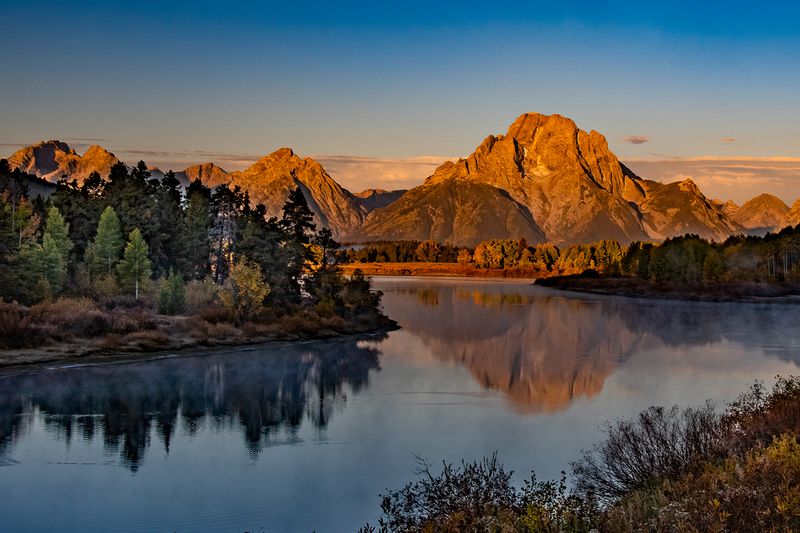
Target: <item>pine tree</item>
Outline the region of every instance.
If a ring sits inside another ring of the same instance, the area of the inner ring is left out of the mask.
[[[210,204],[211,194],[210,189],[204,186],[199,180],[194,180],[187,189],[186,208],[180,226],[181,237],[178,242],[181,251],[176,261],[178,268],[187,279],[202,279],[208,274],[210,253],[209,230],[211,222]]]
[[[159,313],[163,314],[172,315],[178,314],[183,312],[185,308],[185,284],[181,275],[173,272],[163,281],[159,295],[158,306]]]
[[[216,283],[222,283],[226,278],[235,258],[241,222],[249,215],[249,196],[237,186],[232,189],[226,186],[219,186],[214,191],[212,197],[212,223],[209,234],[210,238],[211,268]]]
[[[140,286],[149,280],[152,266],[149,257],[149,249],[141,233],[138,228],[134,228],[130,233],[128,242],[125,247],[123,257],[117,266],[118,273],[123,284],[130,288],[133,288],[135,299],[138,300]]]
[[[48,211],[44,231],[42,244],[40,248],[42,275],[47,281],[51,291],[56,294],[61,292],[66,278],[69,254],[74,245],[69,237],[69,228],[59,210],[55,207],[51,207]]]
[[[64,261],[66,263],[70,252],[73,247],[73,244],[69,237],[69,226],[60,212],[56,207],[52,207],[48,210],[45,224],[44,235],[50,237],[53,241]]]
[[[313,221],[313,213],[310,209],[301,188],[298,187],[291,191],[283,208],[283,216],[280,223],[289,238],[285,246],[290,258],[285,268],[292,284],[288,297],[297,302],[301,300],[305,291],[306,265],[314,260],[314,253],[311,245],[311,237],[316,227]]]
[[[179,260],[180,248],[180,229],[182,218],[180,182],[170,170],[158,184],[156,197],[158,212],[158,237],[151,243],[151,253],[158,275],[163,275],[176,266]],[[161,246],[153,247],[154,242]]]
[[[100,217],[95,238],[87,249],[87,263],[89,263],[90,275],[104,273],[112,274],[114,267],[119,260],[123,245],[123,241],[120,221],[113,207],[109,206],[105,208]]]
[[[281,223],[296,242],[303,244],[308,244],[316,228],[313,220],[314,214],[310,209],[301,188],[298,187],[290,191],[286,202],[283,207],[283,215]]]

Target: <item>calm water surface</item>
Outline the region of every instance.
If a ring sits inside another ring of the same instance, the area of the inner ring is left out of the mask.
[[[604,420],[630,416],[652,404],[681,405],[729,401],[757,378],[771,382],[776,374],[797,374],[800,360],[799,308],[790,306],[683,303],[569,295],[516,282],[387,278],[376,280],[387,313],[403,327],[382,339],[333,341],[233,350],[145,362],[62,369],[0,378],[0,531],[261,531],[351,531],[378,516],[380,491],[401,486],[413,476],[415,454],[433,461],[476,459],[497,450],[504,463],[516,471],[519,480],[534,468],[540,478],[552,478],[600,437],[599,426]]]

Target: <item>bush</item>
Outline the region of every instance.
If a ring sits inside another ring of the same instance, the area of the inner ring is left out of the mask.
[[[115,298],[121,294],[121,289],[116,279],[113,275],[106,274],[93,281],[92,286],[93,294],[95,298],[101,301],[103,300]]]
[[[197,314],[214,303],[216,299],[219,287],[209,278],[201,280],[193,280],[186,284],[185,291],[185,305],[187,312]]]
[[[0,302],[0,348],[7,349],[14,349],[35,346],[44,342],[46,337],[43,334],[33,323],[27,309],[17,304],[9,304]]]
[[[726,431],[726,446],[734,453],[743,453],[756,445],[768,445],[776,435],[800,432],[800,377],[778,378],[772,389],[768,391],[761,382],[756,382],[749,391],[741,395],[729,406],[722,421]]]
[[[505,470],[494,455],[477,462],[468,463],[463,461],[457,466],[445,462],[440,474],[434,474],[427,463],[418,458],[418,480],[410,483],[400,490],[382,495],[383,518],[379,524],[390,531],[459,531],[492,530],[514,522],[514,517],[520,514],[520,497],[510,482],[512,473]]]
[[[102,336],[113,329],[113,321],[110,315],[96,307],[93,301],[87,298],[59,298],[56,302],[34,305],[31,310],[31,316],[36,323],[54,328],[60,337],[71,337],[88,338]]]
[[[270,291],[269,285],[265,282],[259,265],[243,257],[232,265],[227,280],[219,292],[219,298],[223,306],[233,318],[235,324],[240,325],[258,313]]]
[[[720,418],[711,403],[701,408],[688,408],[681,410],[676,406],[670,409],[662,407],[652,407],[642,412],[635,421],[622,420],[606,425],[606,440],[573,464],[573,470],[577,480],[577,488],[582,493],[610,500],[659,482],[664,479],[676,479],[691,469],[701,465],[704,461],[722,455]]]
[[[505,532],[523,531],[538,532],[588,532],[597,526],[600,513],[594,500],[580,498],[567,493],[566,477],[563,472],[560,481],[539,482],[533,475],[519,490],[511,482],[512,472],[506,471],[498,461],[496,453],[479,461],[468,463],[463,461],[458,466],[446,463],[439,474],[434,474],[427,463],[419,459],[417,473],[420,479],[397,491],[392,491],[382,495],[382,516],[379,522],[379,532],[415,532],[419,531],[454,532],[468,531]],[[373,532],[377,529],[367,524],[361,532]]]

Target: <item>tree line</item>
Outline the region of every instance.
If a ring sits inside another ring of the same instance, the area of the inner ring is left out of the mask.
[[[549,243],[530,245],[523,239],[492,239],[481,242],[475,248],[457,247],[447,243],[441,244],[431,241],[373,242],[344,251],[343,259],[350,262],[425,262],[458,263],[463,266],[487,269],[516,269],[529,271],[533,274],[543,273],[560,274],[579,274],[589,271],[640,278],[648,281],[689,283],[753,281],[758,282],[781,282],[794,280],[800,277],[800,227],[788,227],[779,232],[760,236],[735,235],[722,242],[709,241],[692,234],[667,239],[662,243],[636,241],[625,247],[615,240],[603,240],[587,244],[575,244],[559,246]]]
[[[281,218],[267,216],[265,205],[252,205],[246,191],[225,185],[210,189],[196,179],[184,189],[172,171],[160,179],[154,179],[143,161],[131,169],[120,162],[112,167],[106,180],[94,172],[83,182],[62,180],[47,200],[27,194],[27,184],[37,178],[9,168],[8,161],[0,160],[0,285],[0,299],[29,305],[63,296],[89,296],[99,299],[126,298],[139,301],[144,290],[159,289],[154,298],[163,312],[180,312],[186,283],[203,283],[219,287],[218,297],[238,323],[244,320],[263,304],[278,309],[310,306],[330,314],[353,315],[377,309],[379,296],[370,293],[369,280],[358,274],[346,280],[340,272],[336,252],[339,246],[328,229],[317,229],[301,188],[290,191]]]
[[[415,262],[458,263],[464,266],[491,269],[520,269],[544,272],[575,273],[590,269],[604,270],[617,268],[621,261],[623,249],[617,241],[607,240],[589,244],[578,244],[562,247],[547,243],[530,246],[525,239],[492,239],[481,242],[474,248],[458,247],[448,243],[440,244],[433,240],[419,241],[382,241],[366,243],[358,247],[352,247],[344,252],[344,260],[355,263],[360,262]]]

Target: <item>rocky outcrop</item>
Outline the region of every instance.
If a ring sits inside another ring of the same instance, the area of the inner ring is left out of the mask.
[[[354,195],[361,206],[363,206],[367,212],[369,212],[379,208],[385,207],[392,203],[401,197],[408,190],[395,190],[389,191],[382,189],[368,189]]]
[[[789,210],[786,214],[782,225],[785,227],[789,226],[794,227],[800,224],[800,198],[793,203],[793,204]]]
[[[184,180],[188,183],[199,179],[205,185],[212,188],[221,185],[229,183],[231,178],[228,172],[212,163],[205,163],[191,166],[176,174],[179,179]]]
[[[683,181],[666,184],[649,180],[639,180],[638,183],[642,189],[642,195],[633,198],[642,216],[644,226],[651,240],[661,240],[673,236],[691,233],[706,239],[720,241],[740,231],[740,227],[710,200],[706,198],[692,180],[688,179]]]
[[[740,207],[730,210],[730,216],[747,234],[760,235],[780,230],[785,224],[789,208],[782,200],[770,194],[761,194],[747,201]]]

